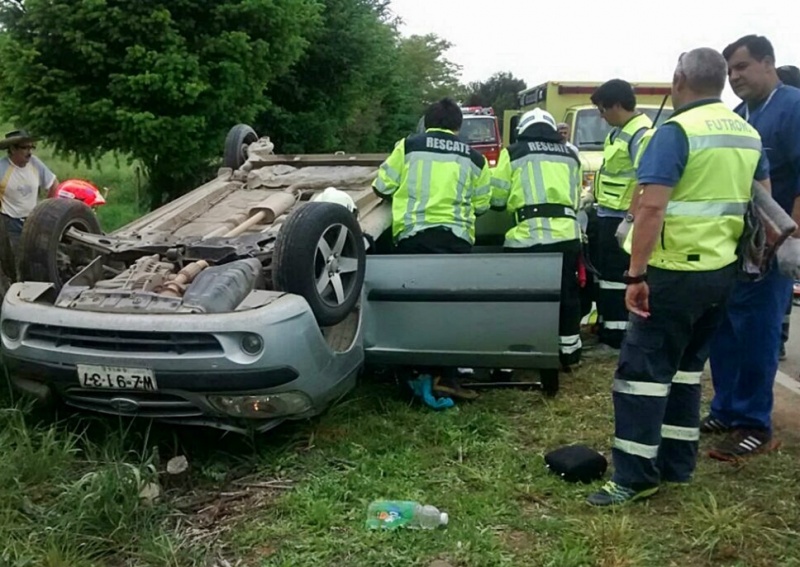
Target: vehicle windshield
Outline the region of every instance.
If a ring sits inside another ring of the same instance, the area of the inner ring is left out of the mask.
[[[599,112],[596,108],[578,110],[576,121],[576,125],[575,144],[579,150],[590,151],[603,149],[604,142],[606,137],[612,128],[601,116]],[[664,108],[659,116],[656,127],[660,125],[671,116],[673,110],[669,108]],[[645,114],[652,120],[656,118],[659,108],[646,108],[640,110]]]
[[[459,138],[463,141],[469,144],[493,144],[497,143],[495,123],[495,118],[490,116],[465,116],[459,134]]]

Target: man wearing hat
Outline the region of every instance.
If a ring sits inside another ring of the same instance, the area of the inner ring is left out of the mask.
[[[24,222],[37,204],[39,191],[43,190],[49,193],[55,190],[58,181],[52,171],[39,159],[32,155],[35,139],[25,130],[15,130],[6,134],[4,139],[0,140],[0,150],[7,149],[7,156],[0,159],[0,217],[5,225],[12,249],[16,251]]]

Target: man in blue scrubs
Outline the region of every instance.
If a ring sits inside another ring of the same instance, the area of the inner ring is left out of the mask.
[[[703,433],[727,433],[711,450],[709,456],[723,460],[734,460],[774,449],[778,444],[772,437],[771,417],[773,402],[773,390],[781,343],[781,323],[791,296],[792,280],[774,268],[759,282],[738,282],[728,303],[727,313],[712,343],[710,359],[715,393],[710,413],[700,425]],[[800,192],[800,90],[784,86],[776,73],[774,48],[764,36],[748,35],[729,45],[723,52],[728,64],[728,74],[731,87],[743,101],[735,110],[759,132],[769,162],[772,195],[781,206],[799,221],[800,208],[794,205]]]

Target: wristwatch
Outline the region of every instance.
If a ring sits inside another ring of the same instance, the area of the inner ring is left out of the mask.
[[[633,214],[629,213],[628,212],[624,218],[624,220],[630,223],[634,222],[634,218]]]
[[[637,276],[631,276],[627,269],[623,275],[623,282],[627,285],[642,283],[647,281],[647,276],[646,272],[643,273]]]

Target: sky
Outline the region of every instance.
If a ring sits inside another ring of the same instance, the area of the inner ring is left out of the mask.
[[[677,59],[681,52],[697,47],[712,47],[720,51],[728,44],[742,36],[753,33],[766,36],[774,45],[778,65],[793,64],[800,66],[800,19],[789,14],[797,13],[796,1],[776,0],[747,1],[673,0],[668,2],[617,0],[558,0],[554,1],[532,0],[391,0],[391,8],[404,22],[400,29],[404,35],[434,33],[454,44],[447,57],[462,67],[462,82],[484,80],[499,71],[509,71],[532,87],[549,80],[571,80],[603,81],[616,77],[631,81],[670,81]],[[739,101],[727,85],[722,99],[731,105]]]

